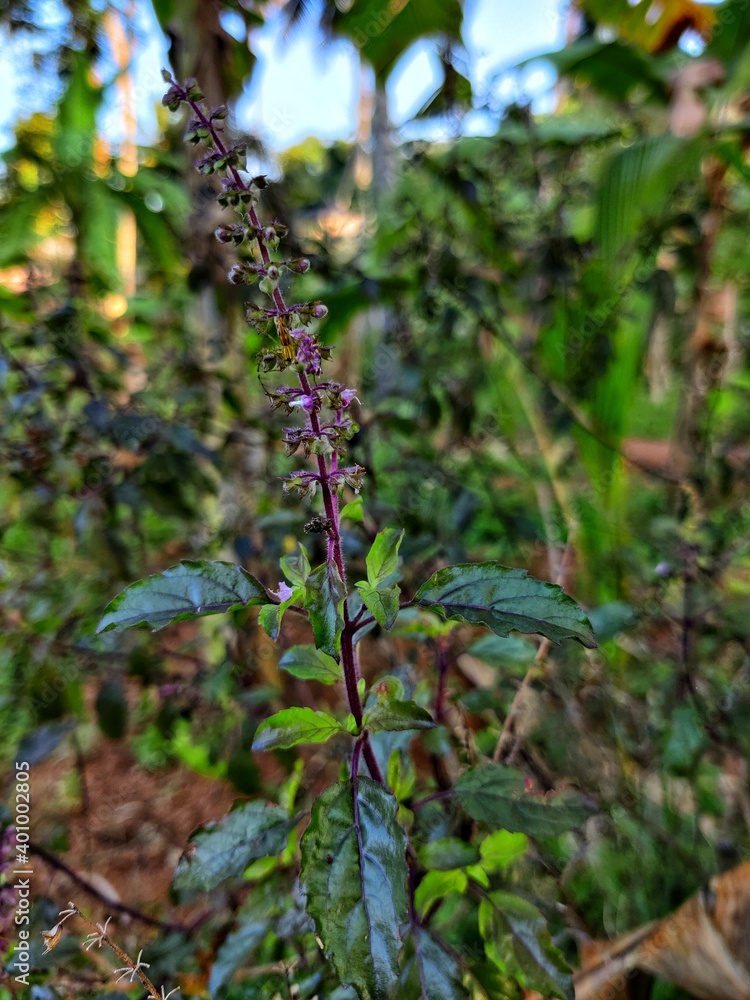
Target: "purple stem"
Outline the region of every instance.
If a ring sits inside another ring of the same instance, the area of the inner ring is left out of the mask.
[[[338,456],[335,448],[330,459],[323,455],[316,456],[325,513],[330,522],[328,538],[328,565],[335,565],[346,590],[346,573],[341,540],[338,496],[330,487],[331,473],[337,469]],[[358,726],[362,724],[362,705],[357,686],[358,672],[353,640],[355,627],[349,616],[347,604],[344,603],[344,626],[341,639],[341,657],[349,708]],[[186,102],[202,127],[207,130],[216,149],[222,155],[226,155],[227,151],[212,120],[205,115],[196,101],[186,98]],[[250,203],[246,207],[249,220],[254,229],[263,266],[267,268],[272,262],[264,237],[260,219],[254,206]],[[383,778],[366,731],[362,736],[362,753],[374,780],[384,784]],[[281,291],[277,286],[271,296],[280,315],[288,315],[288,309]],[[238,189],[249,191],[250,189],[234,166],[230,165],[229,170]],[[317,437],[322,437],[320,421],[317,413],[314,409],[309,415],[310,426]],[[301,388],[306,395],[311,395],[311,384],[305,372],[299,370],[298,375]]]

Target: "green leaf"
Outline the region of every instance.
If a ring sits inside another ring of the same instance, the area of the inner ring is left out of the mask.
[[[342,520],[347,519],[357,523],[362,523],[364,518],[362,497],[356,497],[354,500],[344,505],[340,512],[340,517]]]
[[[299,587],[285,600],[278,604],[272,604],[264,605],[260,610],[258,620],[259,625],[275,642],[278,638],[284,614],[292,604],[300,604],[304,601],[305,591],[303,587]]]
[[[456,40],[460,38],[462,12],[459,0],[441,0],[440,4],[432,0],[402,0],[394,4],[393,0],[359,0],[344,12],[335,14],[332,22],[334,30],[349,36],[367,61],[372,65],[379,80],[384,81],[400,56],[418,39],[437,34],[443,34]]]
[[[676,707],[669,718],[668,739],[664,750],[663,761],[664,767],[676,774],[685,776],[689,774],[696,764],[707,743],[703,721],[699,713],[693,705],[687,704]]]
[[[446,618],[489,627],[496,635],[506,636],[513,630],[528,633],[538,633],[556,642],[566,638],[574,638],[585,646],[595,648],[596,642],[589,620],[577,604],[558,586],[529,577],[525,570],[505,568],[494,561],[476,564],[459,564],[439,571],[419,589],[412,603],[435,610]]]
[[[233,928],[219,947],[211,967],[208,983],[208,988],[211,995],[216,996],[221,987],[231,980],[232,976],[248,959],[251,954],[264,940],[273,927],[275,919],[282,910],[282,902],[284,895],[279,893],[279,884],[272,881],[254,887],[237,914]]]
[[[662,64],[650,54],[635,46],[619,40],[600,42],[593,36],[581,39],[557,51],[545,53],[543,58],[553,64],[561,73],[592,84],[599,93],[618,102],[624,102],[633,89],[638,88],[648,90],[651,96],[661,101],[667,97],[668,91]]]
[[[419,854],[420,863],[428,870],[448,871],[477,863],[480,857],[480,852],[475,846],[457,838],[448,837],[429,841],[420,849]]]
[[[315,680],[327,685],[331,685],[343,679],[343,674],[341,666],[333,657],[311,645],[300,645],[291,648],[285,652],[279,661],[278,667],[301,679],[310,680]]]
[[[669,135],[660,135],[646,138],[616,152],[607,165],[598,190],[597,235],[605,262],[611,269],[621,269],[628,256],[626,252],[646,221],[670,210],[671,200],[676,188],[686,177],[697,169],[704,150],[704,140],[692,141]]]
[[[378,589],[365,582],[358,582],[356,586],[364,603],[375,619],[383,628],[389,631],[394,625],[399,612],[399,604],[400,588],[396,586]]]
[[[307,579],[305,607],[309,612],[316,647],[336,659],[339,652],[341,632],[344,624],[343,613],[343,605],[346,595],[345,589],[336,567],[323,564],[312,571]]]
[[[481,864],[484,869],[491,872],[506,868],[514,861],[523,856],[528,851],[528,843],[527,836],[523,833],[514,833],[502,829],[493,832],[482,840],[480,846]]]
[[[460,965],[427,930],[417,925],[413,930],[406,943],[406,957],[401,975],[393,995],[393,1000],[461,1000],[470,996],[463,986]]]
[[[240,566],[225,562],[183,562],[162,572],[130,585],[109,604],[97,628],[97,632],[116,631],[147,623],[156,631],[170,623],[265,603],[269,599],[263,586]]]
[[[372,587],[376,587],[394,572],[398,566],[398,553],[405,531],[392,528],[386,528],[377,535],[366,557],[366,564],[368,581]]]
[[[366,777],[359,777],[356,782],[343,781],[326,789],[313,805],[311,821],[302,839],[302,882],[307,894],[307,909],[315,921],[318,932],[342,982],[353,987],[362,1000],[384,1000],[398,977],[399,927],[407,918],[405,836],[395,819],[397,807],[396,799],[379,784]]]
[[[572,975],[562,953],[552,944],[544,919],[535,907],[526,901],[509,893],[495,892],[481,901],[479,909],[479,924],[488,958],[503,972],[515,978],[522,987],[537,991],[546,996],[552,995],[565,1000],[573,1000],[574,995]]]
[[[454,793],[458,798],[463,809],[474,819],[500,827],[511,832],[520,832],[536,837],[553,837],[581,825],[591,815],[591,809],[576,792],[566,791],[548,798],[527,790],[525,776],[520,772],[499,764],[485,764],[469,769],[459,778],[454,787]]]
[[[424,916],[426,912],[434,903],[442,900],[451,893],[462,895],[466,892],[468,881],[467,876],[460,868],[448,871],[434,870],[426,873],[415,892],[415,906],[420,916]]]
[[[282,710],[262,722],[256,731],[252,746],[255,751],[274,749],[287,749],[302,743],[324,743],[338,732],[347,732],[338,721],[323,712],[303,707]]]
[[[191,836],[189,848],[180,860],[175,873],[174,886],[179,889],[211,890],[227,879],[241,876],[250,861],[278,854],[285,848],[289,834],[300,817],[290,818],[285,810],[275,805],[259,801],[240,802],[223,820],[205,826]]]
[[[379,702],[365,712],[362,725],[371,732],[385,731],[403,731],[435,728],[435,723],[429,713],[412,701],[394,701]]]
[[[535,658],[537,651],[536,645],[526,639],[516,636],[502,637],[494,634],[484,636],[471,645],[467,651],[470,655],[483,661],[493,667],[507,669],[509,665],[527,667]]]
[[[311,572],[311,568],[307,553],[303,546],[300,544],[297,552],[293,555],[284,556],[280,561],[280,565],[282,572],[293,588],[304,587]]]

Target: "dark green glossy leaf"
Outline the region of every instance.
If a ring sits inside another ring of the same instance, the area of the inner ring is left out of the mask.
[[[363,727],[371,732],[384,731],[403,731],[434,728],[435,723],[429,713],[412,701],[393,700],[389,701],[379,702],[365,712],[363,719]]]
[[[482,900],[479,910],[479,921],[487,955],[501,971],[517,980],[523,988],[535,990],[546,996],[555,996],[565,1000],[573,1000],[574,994],[572,975],[563,955],[551,942],[544,918],[532,904],[510,893],[496,892]]]
[[[224,562],[183,562],[162,572],[130,585],[108,605],[98,627],[97,632],[116,631],[143,624],[158,630],[169,623],[265,603],[268,597],[263,586],[240,566]]]
[[[339,652],[341,631],[344,625],[343,608],[346,592],[342,581],[335,566],[323,564],[311,572],[307,580],[305,606],[309,613],[316,647],[336,659]]]
[[[591,808],[572,790],[548,797],[529,791],[523,774],[500,764],[487,764],[472,768],[461,775],[454,787],[454,792],[463,808],[472,818],[500,827],[511,832],[521,832],[536,837],[553,837],[581,825],[591,814]]]
[[[320,743],[325,742],[337,733],[347,731],[335,719],[323,712],[303,707],[282,710],[261,723],[255,734],[252,749],[257,751],[274,749],[289,748],[302,743]]]
[[[405,531],[392,528],[386,528],[377,535],[366,557],[367,578],[372,587],[376,587],[396,570],[398,566],[398,553]]]
[[[505,568],[494,561],[476,564],[460,564],[441,570],[419,589],[412,603],[435,610],[446,618],[489,627],[497,635],[506,636],[512,631],[541,634],[555,642],[572,637],[591,649],[597,645],[589,620],[578,605],[558,586],[529,577],[525,570]]]
[[[417,926],[406,942],[406,957],[399,980],[392,994],[392,1000],[462,1000],[470,995],[463,985],[460,966],[450,953],[424,928]]]
[[[383,628],[389,631],[393,627],[399,612],[400,587],[396,586],[379,589],[363,582],[358,582],[356,585],[364,603],[375,619]]]
[[[291,648],[285,652],[279,661],[278,666],[298,678],[308,680],[315,680],[327,685],[331,685],[343,679],[343,674],[341,666],[333,657],[311,645],[300,645]]]
[[[209,891],[227,879],[240,876],[251,860],[278,854],[286,847],[289,833],[300,817],[290,818],[287,812],[280,807],[259,801],[241,803],[219,822],[209,824],[192,835],[190,846],[179,862],[175,873],[174,884],[176,888]]]
[[[405,835],[395,820],[397,805],[395,798],[379,784],[366,777],[359,777],[355,786],[351,780],[327,788],[314,804],[310,823],[302,839],[302,881],[307,893],[307,909],[315,921],[318,932],[342,982],[353,987],[362,1000],[384,1000],[397,979],[400,946],[399,929],[407,914],[406,887]]]

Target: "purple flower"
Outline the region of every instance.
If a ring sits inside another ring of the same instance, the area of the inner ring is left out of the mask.
[[[320,408],[316,394],[314,392],[309,394],[302,394],[296,399],[289,402],[289,407],[302,408],[306,413],[311,413]]]
[[[285,582],[281,580],[276,591],[270,591],[271,595],[279,598],[280,604],[292,597],[294,592],[292,588]]]

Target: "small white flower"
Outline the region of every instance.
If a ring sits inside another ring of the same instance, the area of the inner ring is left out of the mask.
[[[121,969],[115,969],[114,974],[118,976],[115,983],[118,983],[124,979],[128,979],[131,983],[135,981],[135,977],[140,969],[146,969],[151,967],[148,963],[142,962],[141,958],[143,953],[141,949],[138,955],[138,957],[132,968],[130,967],[125,967]]]
[[[91,932],[85,940],[83,945],[84,949],[89,950],[95,945],[101,948],[107,933],[107,927],[111,919],[111,916],[106,919],[104,925],[97,923],[96,925],[98,932]]]
[[[178,987],[174,988],[165,994],[164,989],[164,985],[161,988],[161,994],[162,1000],[167,1000],[174,993],[178,992],[180,988]]]

